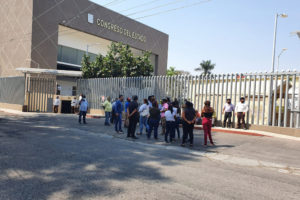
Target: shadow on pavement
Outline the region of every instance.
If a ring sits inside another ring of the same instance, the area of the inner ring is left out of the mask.
[[[84,199],[89,197],[98,196],[113,197],[122,193],[124,190],[113,181],[119,181],[128,182],[136,179],[151,183],[160,182],[169,182],[173,177],[168,177],[158,168],[157,164],[148,163],[153,161],[170,166],[175,165],[179,165],[183,162],[190,161],[197,158],[188,154],[164,150],[158,148],[146,146],[136,145],[132,142],[122,140],[126,134],[121,136],[113,133],[113,127],[106,128],[103,124],[103,119],[88,119],[88,125],[79,125],[77,122],[77,116],[61,116],[53,117],[45,116],[29,117],[13,116],[15,115],[5,116],[0,113],[1,120],[0,125],[0,199],[46,199],[60,197],[71,199]],[[137,141],[148,143],[156,143],[164,145],[161,141],[155,142],[154,140],[148,141],[144,135]],[[111,135],[113,138],[99,137],[100,134]],[[201,136],[196,135],[195,141],[201,140]],[[205,150],[212,151],[215,147],[209,147]],[[231,145],[224,145],[228,149]],[[196,147],[199,142],[195,142]],[[122,139],[113,139],[117,137]]]

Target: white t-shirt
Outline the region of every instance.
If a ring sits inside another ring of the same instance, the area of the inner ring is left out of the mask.
[[[173,111],[173,112],[172,114],[170,110],[167,110],[165,113],[166,122],[167,121],[175,121],[175,117],[173,117],[177,114]]]
[[[76,106],[77,102],[76,98],[75,100],[74,98],[71,102],[71,106]]]
[[[248,112],[248,104],[239,102],[236,106],[235,108],[236,112]]]
[[[60,104],[60,99],[55,99],[54,101],[54,105],[57,106],[61,105]]]
[[[140,107],[139,111],[141,116],[143,116],[144,117],[149,115],[149,106],[146,104],[142,104]]]

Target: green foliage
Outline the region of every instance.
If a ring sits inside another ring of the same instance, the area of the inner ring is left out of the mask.
[[[112,43],[106,56],[100,54],[96,57],[95,61],[91,62],[89,56],[84,55],[82,62],[82,70],[84,78],[93,78],[116,77],[130,77],[145,76],[149,76],[153,75],[153,67],[150,62],[150,58],[151,52],[143,52],[143,56],[134,57],[129,45],[125,45],[121,43]]]
[[[171,76],[182,75],[190,75],[190,73],[188,71],[176,70],[176,68],[172,66],[171,67],[170,66],[168,70],[167,68],[167,76]]]
[[[202,71],[202,74],[205,75],[211,74],[211,71],[215,68],[216,64],[212,64],[211,60],[207,60],[207,61],[204,60],[200,63],[200,67],[196,68],[195,71]]]

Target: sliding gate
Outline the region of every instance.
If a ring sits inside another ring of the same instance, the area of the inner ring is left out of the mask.
[[[27,108],[28,112],[52,112],[53,106],[53,97],[55,93],[56,82],[54,78],[49,78],[31,77],[27,77],[26,82],[26,94],[25,98],[27,102],[28,107]]]

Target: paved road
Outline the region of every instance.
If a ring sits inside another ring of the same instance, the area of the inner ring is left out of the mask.
[[[247,136],[224,133],[214,133],[213,136],[217,143],[217,147],[202,148],[202,132],[196,132],[196,143],[193,149],[179,147],[178,144],[166,145],[161,141],[147,140],[143,134],[137,141],[127,140],[124,135],[115,134],[112,127],[103,127],[103,119],[88,119],[88,125],[79,125],[74,115],[44,115],[24,116],[10,115],[0,112],[0,199],[7,200],[39,199],[128,199],[132,200],[149,199],[214,199],[300,199],[300,143],[296,141],[279,139],[268,137]]]

